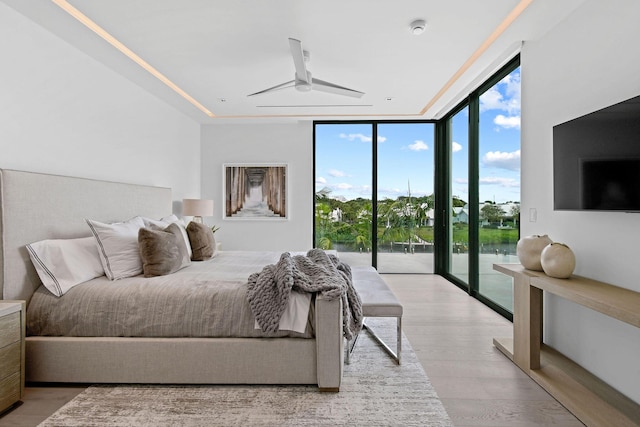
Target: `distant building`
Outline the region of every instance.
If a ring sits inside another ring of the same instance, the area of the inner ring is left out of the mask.
[[[453,207],[453,212],[454,214],[452,218],[452,223],[459,223],[468,224],[469,220],[468,205],[463,206],[465,207]]]
[[[519,220],[519,216],[514,217],[513,212],[519,212],[519,202],[507,202],[509,203],[496,204],[502,211],[504,215],[500,222],[499,226],[507,228],[516,227]],[[462,207],[453,207],[452,223],[469,224],[469,205],[467,204]],[[489,221],[481,218],[480,221],[480,226],[486,226],[490,225]],[[485,206],[485,203],[479,203],[479,211]]]
[[[329,216],[332,221],[335,222],[341,222],[343,213],[341,209],[340,208],[336,208],[331,212]]]

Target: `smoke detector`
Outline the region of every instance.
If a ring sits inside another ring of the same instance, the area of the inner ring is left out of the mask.
[[[412,35],[419,35],[423,33],[425,31],[426,27],[426,21],[424,20],[414,20],[410,25],[409,30]]]

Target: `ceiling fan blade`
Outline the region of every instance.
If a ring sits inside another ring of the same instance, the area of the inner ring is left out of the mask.
[[[355,90],[351,89],[328,82],[316,78],[312,78],[312,84],[313,90],[316,90],[335,94],[353,97],[358,98],[362,97],[365,93]]]
[[[289,38],[290,49],[292,55],[296,73],[296,79],[303,81],[306,83],[310,83],[304,60],[304,55],[301,43],[298,39]]]
[[[271,92],[280,90],[285,89],[291,87],[295,87],[295,80],[291,80],[291,81],[286,82],[272,87],[258,92],[247,95],[248,97],[265,94]]]

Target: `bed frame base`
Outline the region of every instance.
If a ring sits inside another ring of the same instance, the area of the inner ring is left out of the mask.
[[[319,296],[316,300],[316,324],[324,326],[317,330],[315,339],[285,338],[149,338],[115,337],[45,337],[31,336],[26,338],[26,381],[42,383],[140,383],[163,384],[317,384],[321,391],[338,391],[342,377],[344,342],[341,332],[342,324],[342,305],[340,300],[327,300]]]
[[[315,340],[281,338],[267,339],[121,338],[34,337],[28,337],[26,341],[26,381],[53,383],[119,383],[202,384],[318,384]]]

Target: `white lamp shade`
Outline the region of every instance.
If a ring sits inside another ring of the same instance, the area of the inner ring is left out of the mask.
[[[183,199],[183,215],[188,216],[200,217],[209,216],[213,216],[214,206],[213,200],[195,199]]]

